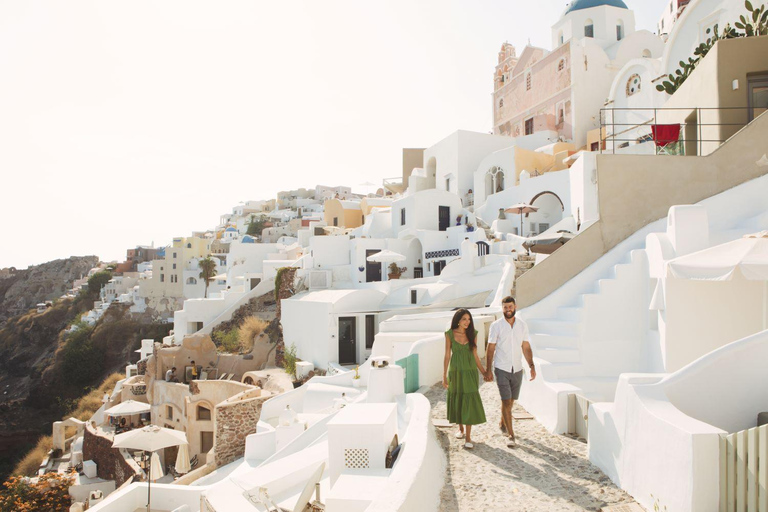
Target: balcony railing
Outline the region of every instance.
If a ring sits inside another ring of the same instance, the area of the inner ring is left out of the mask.
[[[597,148],[589,148],[600,152],[614,154],[619,150],[641,143],[654,143],[654,154],[677,154],[691,156],[709,154],[759,114],[758,109],[747,107],[705,107],[673,108],[661,107],[659,108],[604,108],[600,110],[600,142]],[[672,144],[682,145],[682,149],[674,150],[670,148]],[[677,126],[677,139],[669,139],[675,132]]]

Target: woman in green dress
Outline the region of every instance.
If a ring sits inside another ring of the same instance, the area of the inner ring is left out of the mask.
[[[476,341],[477,332],[474,328],[472,316],[467,309],[459,309],[455,314],[451,323],[451,329],[445,332],[445,350],[443,384],[447,390],[447,417],[449,421],[459,425],[459,432],[454,436],[459,439],[464,438],[465,442],[464,447],[470,449],[474,446],[471,440],[471,430],[473,425],[485,423],[486,419],[482,402],[479,392],[479,374],[488,375],[478,356]]]

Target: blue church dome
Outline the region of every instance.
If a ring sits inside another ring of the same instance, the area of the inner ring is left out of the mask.
[[[225,229],[225,232],[233,232],[238,231],[233,227],[229,227]]]
[[[621,0],[574,0],[567,8],[565,12],[567,14],[573,11],[581,10],[601,6],[611,6],[624,9],[628,9],[627,5]]]
[[[250,235],[246,235],[242,237],[242,243],[251,243],[251,244],[255,243],[255,239],[251,236]]]

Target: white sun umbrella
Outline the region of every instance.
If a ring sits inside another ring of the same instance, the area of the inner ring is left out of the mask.
[[[188,448],[188,445],[180,445],[179,448],[175,465],[175,469],[177,473],[184,474],[188,473],[191,469],[191,465]]]
[[[164,474],[160,460],[157,452],[153,452],[151,456],[149,478],[152,481],[156,481],[164,476]]]
[[[407,257],[401,254],[388,250],[383,250],[379,252],[367,257],[366,260],[370,262],[381,263],[400,263],[406,261]],[[386,275],[386,272],[382,273]]]
[[[670,273],[674,276],[681,279],[720,281],[731,281],[738,270],[745,279],[751,281],[762,281],[764,289],[763,296],[763,329],[768,328],[768,232],[763,232],[752,235],[677,258],[669,262],[668,267]]]
[[[527,204],[523,203],[519,203],[505,209],[505,213],[512,213],[520,215],[520,231],[519,235],[523,237],[523,214],[532,213],[538,211],[539,208],[532,205]]]
[[[116,436],[115,437],[112,447],[115,448],[142,450],[146,452],[154,452],[158,450],[173,446],[186,445],[188,444],[185,433],[153,425],[151,425],[140,429],[136,429]],[[151,494],[152,458],[150,458],[150,463],[148,483],[148,494],[147,511],[150,512]]]
[[[150,406],[149,404],[132,400],[127,400],[104,411],[106,415],[115,416],[128,416],[138,414],[146,413],[150,411]]]

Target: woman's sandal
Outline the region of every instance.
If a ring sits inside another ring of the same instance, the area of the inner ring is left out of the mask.
[[[458,431],[460,432],[456,432],[454,436],[455,438],[460,439],[464,438],[464,432]]]
[[[468,449],[472,449],[474,448],[474,444],[470,442],[466,442],[465,444],[464,442],[464,448]]]

